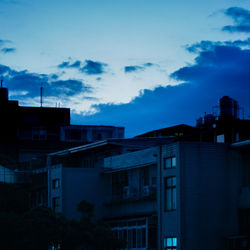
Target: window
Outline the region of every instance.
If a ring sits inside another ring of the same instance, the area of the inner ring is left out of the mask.
[[[47,140],[47,131],[45,129],[41,128],[33,128],[32,130],[32,134],[33,140]]]
[[[127,187],[128,185],[128,173],[126,170],[125,172],[113,173],[112,176],[112,198],[121,197],[123,196],[124,191],[124,187]]]
[[[172,168],[176,168],[176,157],[174,156],[175,157],[170,157],[165,159],[165,168],[168,169]]]
[[[148,245],[147,240],[151,239],[151,234],[148,234],[147,230],[146,229],[147,227],[146,220],[134,220],[132,221],[122,222],[115,224],[114,224],[112,229],[118,239],[122,240],[126,242],[126,249],[148,249]],[[151,247],[155,249],[155,244],[154,247]]]
[[[58,197],[54,197],[52,200],[52,207],[54,212],[59,212],[60,208],[60,198]]]
[[[68,141],[81,141],[81,130],[79,129],[75,129],[67,128],[69,129],[65,129],[65,140]]]
[[[166,250],[177,249],[177,238],[175,237],[167,237],[165,238],[164,239],[164,249]]]
[[[174,176],[170,177],[165,178],[165,210],[167,211],[176,210],[176,177]]]
[[[60,187],[60,179],[53,179],[52,182],[52,188],[55,189],[59,189]]]

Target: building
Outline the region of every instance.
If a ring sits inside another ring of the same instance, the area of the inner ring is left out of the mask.
[[[95,208],[95,217],[103,219],[111,225],[118,238],[126,240],[128,249],[201,249],[230,250],[247,249],[237,247],[245,244],[249,244],[250,198],[250,166],[249,141],[240,142],[235,144],[175,141],[170,139],[156,143],[151,138],[147,147],[145,137],[143,144],[130,140],[114,140],[95,143],[72,149],[50,154],[48,169],[49,204],[56,212],[62,212],[67,218],[79,218],[77,211],[77,204],[83,199],[94,204]],[[91,163],[91,156],[97,162]],[[82,164],[86,164],[84,168]]]
[[[234,145],[194,142],[176,142],[126,154],[106,158],[104,166],[104,177],[109,185],[107,191],[109,199],[104,201],[104,205],[108,208],[104,217],[112,226],[118,237],[127,241],[127,249],[181,249],[185,250],[192,249],[219,249],[248,249],[240,246],[246,244],[249,248],[250,212],[250,188],[245,186],[249,181],[249,172],[246,174],[250,166],[249,141]]]
[[[139,150],[131,147],[127,148],[123,146],[123,153],[117,149],[123,144],[117,141],[111,141],[87,145],[83,147],[74,149],[70,152],[62,151],[50,155],[49,176],[49,205],[56,211],[61,212],[69,218],[77,218],[77,204],[84,199],[94,204],[96,217],[105,219],[112,227],[118,237],[126,240],[130,249],[166,249],[167,244],[173,244],[172,249],[229,249],[227,244],[241,244],[239,240],[245,239],[249,229],[245,218],[250,219],[249,172],[250,163],[249,150],[249,142],[236,143],[231,145],[195,142],[173,142],[169,141],[162,145]],[[96,153],[101,157],[92,166],[86,157],[92,155],[96,159]],[[87,164],[85,168],[80,167],[79,164]],[[108,154],[113,155],[105,158],[103,156]]]
[[[1,81],[0,96],[0,115],[1,119],[0,128],[0,166],[0,182],[21,183],[28,184],[30,195],[30,205],[33,207],[43,205],[48,206],[48,172],[45,167],[46,165],[46,154],[94,142],[99,140],[103,140],[113,138],[124,138],[124,127],[89,125],[72,125],[70,122],[70,109],[66,108],[38,107],[24,107],[19,105],[18,101],[13,100],[9,100],[7,88],[3,88]]]
[[[1,119],[0,128],[0,154],[6,155],[10,158],[15,160],[14,166],[10,166],[10,168],[20,168],[25,166],[25,163],[18,166],[15,166],[22,162],[27,162],[35,158],[42,157],[49,153],[85,144],[99,140],[114,138],[124,138],[124,127],[105,126],[75,125],[70,125],[70,109],[66,108],[38,107],[27,107],[19,106],[18,101],[8,100],[8,88],[3,88],[1,83],[0,94],[0,115]]]
[[[104,158],[115,155],[121,155],[125,153],[136,151],[158,145],[165,144],[172,140],[172,138],[134,138],[132,139],[113,139],[101,141],[49,154],[47,162],[48,182],[48,205],[53,208],[53,210],[63,213],[66,217],[71,218],[80,219],[80,214],[77,210],[77,205],[83,200],[87,200],[95,205],[95,218],[102,218],[105,212],[104,210],[109,208],[103,206],[103,198],[106,197],[106,190],[109,183],[103,178],[104,170]]]

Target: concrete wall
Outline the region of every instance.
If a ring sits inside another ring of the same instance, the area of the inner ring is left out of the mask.
[[[226,237],[237,233],[238,227],[237,217],[240,185],[240,170],[238,153],[231,150],[224,144],[197,143],[187,142],[179,142],[160,147],[159,150],[160,159],[158,162],[158,179],[160,180],[158,188],[158,228],[159,234],[158,243],[159,249],[163,249],[163,243],[164,237],[178,237],[178,249],[185,250],[193,249],[198,250],[218,249],[219,250],[226,249]],[[177,207],[175,211],[165,211],[164,182],[164,178],[176,175]],[[177,165],[175,169],[164,169],[164,159],[175,155],[177,159]]]
[[[181,222],[181,249],[202,249],[207,250],[211,249],[218,250],[226,249],[226,237],[237,233],[238,227],[237,216],[238,212],[237,208],[238,204],[240,173],[239,164],[237,164],[237,155],[224,144],[194,143],[180,143],[178,147],[180,164],[180,182],[178,186],[180,190],[181,202],[180,210]]]
[[[104,161],[104,168],[111,169],[120,169],[124,168],[128,169],[132,167],[154,163],[156,162],[157,152],[157,147],[153,147],[147,149],[133,152],[115,156],[105,158]]]
[[[18,179],[17,175],[14,170],[9,169],[3,166],[0,166],[0,182],[7,183],[15,183],[19,180]]]
[[[77,206],[82,200],[86,200],[94,205],[94,212],[95,218],[99,218],[103,215],[102,205],[103,189],[104,191],[103,185],[102,178],[101,180],[100,170],[96,169],[69,168],[64,168],[63,171],[63,213],[67,218],[76,219],[80,219],[81,214],[77,210]]]
[[[224,144],[197,144],[191,146],[183,144],[181,147],[182,157],[182,170],[183,175],[181,188],[184,195],[184,199],[182,209],[184,218],[183,222],[184,250],[196,245],[196,249],[216,249],[221,250],[226,248],[226,237],[237,233],[238,229],[238,223],[237,219],[238,211],[238,203],[240,179],[240,170],[237,155]]]
[[[182,249],[180,247],[181,225],[181,208],[180,203],[181,205],[181,200],[180,187],[179,189],[181,179],[180,176],[180,164],[179,143],[174,143],[162,146],[158,148],[158,167],[157,184],[158,190],[157,196],[158,218],[158,249],[164,249],[163,247],[164,237],[178,237],[178,249]],[[165,197],[165,179],[172,176],[176,176],[176,187],[177,185],[176,192],[177,190],[176,197],[176,210],[166,212]],[[176,168],[166,169],[165,166],[165,158],[176,157],[177,164]]]

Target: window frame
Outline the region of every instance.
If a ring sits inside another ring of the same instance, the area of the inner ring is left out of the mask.
[[[178,249],[178,238],[175,236],[166,236],[168,237],[164,237],[164,250],[173,250],[171,249],[176,250]],[[172,241],[170,245],[168,245],[168,240],[171,240]],[[175,245],[173,240],[175,239],[175,243],[176,243]],[[166,245],[165,243],[166,241]]]
[[[56,196],[57,197],[53,197],[52,200],[52,210],[56,213],[58,213],[60,210],[60,197]]]
[[[168,157],[164,158],[164,169],[175,169],[177,165],[177,161],[176,156],[170,156],[172,157]],[[169,168],[167,162],[168,160],[172,161],[170,162],[170,166]]]
[[[60,189],[60,179],[58,178],[54,178],[56,179],[52,179],[52,189]]]
[[[168,176],[164,178],[164,208],[165,212],[176,211],[177,205],[177,189],[176,176]],[[168,196],[169,190],[171,195],[170,198],[170,204],[168,207],[168,200],[169,202]],[[168,181],[169,179],[172,183],[174,180],[175,177],[175,184],[171,183],[172,184],[168,186]],[[171,208],[168,208],[169,207]]]

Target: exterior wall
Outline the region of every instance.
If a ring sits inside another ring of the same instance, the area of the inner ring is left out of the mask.
[[[68,168],[63,168],[63,190],[62,188],[63,195],[63,206],[62,211],[65,216],[70,219],[80,219],[81,215],[77,210],[77,205],[81,202],[79,201],[85,200],[93,204],[94,204],[94,212],[95,218],[101,218],[103,213],[102,206],[102,196],[103,198],[102,190],[104,190],[100,174],[100,170],[96,169]]]
[[[93,204],[94,204],[94,213],[99,219],[103,213],[101,206],[102,206],[102,194],[103,186],[100,173],[100,169],[74,168],[63,168],[59,165],[52,167],[49,171],[49,206],[53,208],[53,199],[59,197],[59,206],[56,212],[62,213],[69,219],[80,219],[81,215],[77,210],[78,204],[83,200],[85,200]],[[53,189],[53,180],[59,180],[59,188]]]
[[[225,144],[193,143],[178,142],[180,143],[168,145],[162,147],[161,158],[160,162],[162,171],[158,170],[161,181],[161,191],[159,195],[162,199],[158,199],[160,232],[159,241],[162,250],[164,237],[178,237],[178,249],[186,250],[191,249],[219,249],[226,249],[226,237],[237,233],[238,227],[237,217],[238,209],[237,211],[238,202],[240,174],[237,153],[232,152]],[[168,176],[176,176],[176,188],[177,192],[176,199],[177,204],[175,211],[164,211],[164,207],[159,203],[164,200],[164,178]],[[164,158],[175,155],[178,163],[175,169],[164,169]]]
[[[239,160],[241,167],[241,189],[240,196],[239,207],[242,208],[247,209],[245,208],[250,208],[250,160],[249,147],[244,147],[236,149],[240,156],[239,155]]]
[[[61,141],[74,142],[80,142],[85,143],[99,140],[103,140],[113,138],[124,138],[124,129],[123,127],[103,126],[93,126],[72,125],[68,126],[62,126],[60,129],[60,139]],[[75,133],[75,136],[72,134]]]
[[[155,163],[156,159],[157,147],[153,147],[153,148],[146,149],[129,153],[124,154],[105,158],[104,161],[104,168],[106,169],[110,169],[117,170],[127,168],[125,169],[132,168],[142,165]]]
[[[178,250],[180,247],[181,223],[181,206],[180,208],[181,200],[181,196],[179,187],[181,179],[180,176],[180,155],[178,147],[178,143],[174,143],[160,147],[159,146],[158,157],[158,174],[157,178],[158,186],[157,200],[158,214],[158,249],[164,249],[163,247],[164,237],[177,237],[178,241]],[[176,210],[166,212],[165,187],[165,179],[172,176],[176,176]],[[171,157],[176,157],[177,166],[174,168],[166,169],[165,162],[166,158],[170,158]]]
[[[69,219],[80,219],[81,214],[77,210],[77,206],[82,200],[86,200],[94,205],[94,218],[98,219],[104,216],[105,212],[105,207],[103,207],[103,202],[105,195],[105,182],[102,175],[104,162],[104,155],[109,154],[118,154],[122,151],[120,147],[114,147],[116,148],[109,147],[108,152],[103,149],[98,149],[87,152],[84,151],[76,154],[68,155],[55,163],[53,161],[53,156],[48,158],[47,166],[48,170],[48,194],[49,206],[53,208],[53,198],[60,197],[60,208],[57,210]],[[53,190],[53,179],[60,179],[60,188],[57,190]]]
[[[184,144],[180,145],[181,157],[181,162],[182,180],[180,188],[183,195],[183,202],[181,207],[182,211],[182,233],[183,249],[190,249],[191,246],[194,249],[217,249],[219,250],[226,249],[226,237],[238,233],[238,223],[237,219],[238,211],[238,202],[240,174],[239,165],[237,161],[237,155],[224,144],[202,144],[196,143],[194,144]]]
[[[52,167],[48,168],[48,203],[49,207],[50,207],[58,212],[62,213],[63,211],[63,194],[62,190],[63,184],[63,170],[62,165],[56,165],[54,166],[50,166]],[[57,208],[56,210],[53,206],[53,199],[56,199],[54,198],[59,198],[59,203]],[[59,180],[59,186],[58,188],[54,188],[53,185],[53,180]]]
[[[0,166],[0,182],[7,183],[16,183],[18,178],[17,179],[17,175],[14,170],[11,170],[3,166]]]

